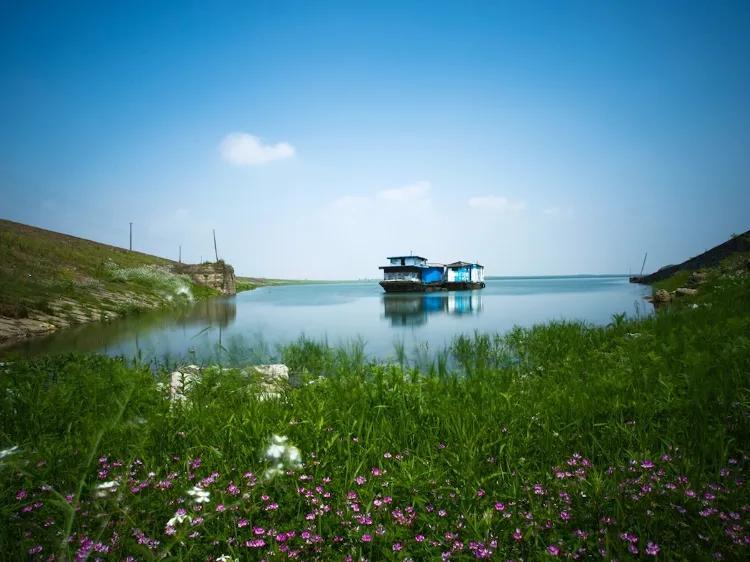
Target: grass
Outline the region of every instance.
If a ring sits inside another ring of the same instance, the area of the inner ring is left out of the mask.
[[[194,283],[189,276],[176,274],[171,270],[177,263],[164,259],[0,219],[0,316],[15,318],[41,318],[58,326],[88,321],[102,316],[110,317],[214,296],[219,293],[211,288]]]
[[[215,560],[227,559],[377,560],[606,558],[611,559],[746,560],[750,546],[750,493],[747,489],[750,434],[750,282],[745,274],[715,276],[690,303],[673,305],[651,318],[628,319],[618,315],[607,328],[562,322],[511,331],[508,335],[477,334],[457,338],[446,352],[414,363],[397,349],[394,363],[373,363],[364,355],[362,341],[341,349],[304,339],[284,348],[281,355],[301,384],[286,389],[279,400],[260,400],[256,378],[239,369],[208,368],[182,402],[171,402],[165,389],[168,371],[99,356],[72,355],[17,362],[0,367],[0,447],[8,453],[0,461],[1,511],[6,524],[0,528],[0,552],[11,558]],[[273,444],[274,434],[289,440]],[[293,462],[297,450],[303,466]]]

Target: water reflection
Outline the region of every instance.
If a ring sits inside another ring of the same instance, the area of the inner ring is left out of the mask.
[[[213,298],[198,302],[192,305],[178,308],[132,314],[110,322],[98,322],[62,330],[47,337],[31,339],[20,343],[8,349],[9,352],[19,352],[23,354],[33,354],[42,350],[46,353],[61,353],[73,350],[86,352],[91,351],[107,350],[127,342],[137,349],[153,334],[171,330],[179,330],[189,337],[194,337],[218,327],[218,340],[220,344],[222,331],[234,323],[237,315],[235,298]]]
[[[406,293],[398,294],[389,293],[382,296],[383,306],[383,318],[390,320],[391,326],[419,326],[427,323],[429,315],[439,313],[454,315],[476,315],[482,311],[482,297],[479,291],[461,292]]]

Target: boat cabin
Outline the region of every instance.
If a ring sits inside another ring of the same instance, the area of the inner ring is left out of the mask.
[[[476,263],[471,263],[459,261],[446,265],[446,276],[445,281],[448,283],[484,283],[484,266]]]

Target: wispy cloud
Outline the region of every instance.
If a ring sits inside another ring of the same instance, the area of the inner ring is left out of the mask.
[[[276,160],[286,159],[295,156],[295,147],[285,142],[273,144],[265,144],[261,138],[244,132],[234,132],[225,136],[219,147],[222,158],[230,164],[238,166],[248,166],[261,165]]]
[[[469,198],[468,205],[473,208],[491,210],[503,213],[514,214],[523,211],[526,207],[526,203],[519,200],[513,200],[502,196],[489,195],[485,196],[476,196]]]
[[[376,194],[377,198],[381,200],[402,203],[411,203],[419,201],[423,201],[427,199],[431,186],[430,182],[426,181],[419,181],[402,187],[382,190]]]

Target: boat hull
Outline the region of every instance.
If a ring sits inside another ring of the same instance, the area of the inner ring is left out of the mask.
[[[450,291],[471,290],[481,289],[485,287],[485,283],[480,281],[481,282],[467,282],[464,281],[460,282],[445,282],[442,284],[445,289]]]
[[[425,284],[417,282],[403,281],[382,281],[379,283],[386,292],[391,293],[423,292],[429,292],[447,290],[440,284]]]

